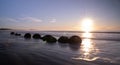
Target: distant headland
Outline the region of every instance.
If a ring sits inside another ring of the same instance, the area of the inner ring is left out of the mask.
[[[11,30],[13,29],[7,28],[0,28],[0,30]]]

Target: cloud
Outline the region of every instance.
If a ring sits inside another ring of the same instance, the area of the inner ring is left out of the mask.
[[[6,20],[12,22],[18,22],[18,20],[16,19],[11,18],[7,18]]]
[[[42,20],[38,18],[30,17],[22,17],[24,18],[19,18],[20,20],[30,22],[42,22]]]
[[[19,18],[0,18],[0,21],[7,22],[39,22],[37,23],[42,22],[44,21],[38,18],[32,17],[21,17]],[[47,22],[54,23],[56,22],[56,19],[52,18],[54,19],[52,19]]]
[[[49,22],[54,23],[56,22],[56,19],[53,19]]]
[[[0,18],[0,21],[3,22],[18,22],[18,20],[13,18]]]
[[[42,20],[38,18],[32,17],[24,17],[20,18],[0,18],[0,21],[3,22],[42,22]]]

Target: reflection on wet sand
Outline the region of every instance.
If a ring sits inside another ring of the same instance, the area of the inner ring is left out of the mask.
[[[91,39],[88,38],[92,37],[92,34],[88,32],[85,33],[83,33],[83,37],[85,37],[85,39],[83,39],[80,51],[80,56],[76,58],[73,59],[80,59],[88,61],[93,61],[99,58],[94,56],[98,53],[98,51]]]
[[[97,53],[98,52],[96,47],[90,38],[92,38],[92,33],[89,32],[92,31],[94,28],[93,29],[94,25],[93,26],[94,22],[92,19],[86,18],[82,20],[81,28],[85,33],[82,34],[82,36],[84,39],[83,38],[82,42],[80,50],[79,54],[80,52],[80,54],[81,55],[76,58],[73,59],[80,59],[88,61],[92,61],[97,59],[98,57],[95,56]]]
[[[69,44],[69,48],[73,51],[78,51],[80,48],[81,44]]]

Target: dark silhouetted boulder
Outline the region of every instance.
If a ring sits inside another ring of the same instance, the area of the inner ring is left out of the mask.
[[[26,33],[24,36],[24,38],[29,39],[31,38],[31,34],[30,33]]]
[[[54,43],[58,40],[57,39],[50,35],[46,35],[42,37],[42,40],[47,42],[50,43]]]
[[[41,37],[41,35],[36,33],[36,34],[33,35],[33,38],[36,39],[40,39]]]
[[[58,42],[63,43],[68,43],[68,39],[69,41],[68,37],[64,36],[61,36],[58,40]]]
[[[82,41],[82,39],[78,36],[71,36],[69,39],[69,43],[75,44],[78,43],[80,44]]]
[[[16,33],[14,32],[9,33],[12,35],[13,35]]]
[[[42,40],[45,41],[51,37],[53,36],[50,35],[46,35],[42,37]]]
[[[15,36],[21,36],[21,34],[17,33],[15,33]]]

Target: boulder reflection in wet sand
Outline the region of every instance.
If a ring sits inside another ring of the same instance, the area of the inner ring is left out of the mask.
[[[69,43],[72,44],[81,44],[82,40],[79,36],[71,36],[69,39]]]
[[[65,48],[68,47],[68,44],[58,43],[58,44],[61,48]]]
[[[59,43],[68,43],[68,39],[69,41],[68,37],[64,36],[61,36],[58,40]]]
[[[40,39],[41,37],[41,35],[37,33],[33,35],[33,38],[36,39]]]
[[[56,38],[51,35],[46,35],[42,37],[42,40],[47,42],[50,43],[54,43],[58,40]]]
[[[29,39],[31,38],[31,34],[30,33],[26,33],[24,36],[24,38]]]
[[[69,48],[74,51],[78,51],[80,49],[81,45],[82,44],[69,44]]]

